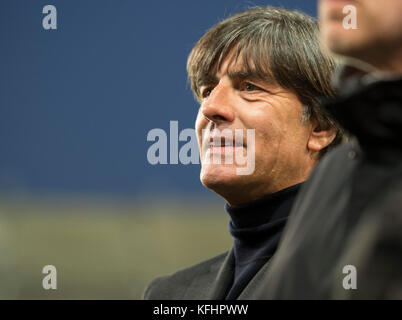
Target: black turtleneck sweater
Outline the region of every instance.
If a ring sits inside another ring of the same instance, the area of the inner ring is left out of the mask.
[[[250,281],[259,270],[272,256],[275,252],[282,232],[296,196],[301,184],[298,184],[290,187],[247,204],[243,205],[234,206],[225,205],[226,210],[230,216],[229,230],[234,239],[235,274],[232,286],[228,292],[226,298],[228,300],[236,299]]]

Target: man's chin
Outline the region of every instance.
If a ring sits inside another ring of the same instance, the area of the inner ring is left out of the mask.
[[[352,55],[356,50],[356,46],[359,46],[358,42],[358,38],[344,30],[341,31],[337,30],[331,30],[325,35],[323,40],[327,47],[332,53],[340,55],[352,56]]]
[[[200,178],[202,183],[205,187],[214,191],[221,194],[221,190],[230,189],[241,183],[245,176],[239,175],[237,174],[237,170],[236,166],[212,165],[207,166],[209,167],[204,167],[201,171]]]
[[[346,29],[343,27],[341,22],[335,21],[324,23],[321,27],[321,40],[326,50],[327,48],[330,52],[341,55],[352,56],[354,52],[355,52],[361,48],[366,46],[367,38],[366,34],[364,34],[363,30],[357,29]]]

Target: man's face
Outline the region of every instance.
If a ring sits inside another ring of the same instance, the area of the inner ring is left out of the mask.
[[[302,104],[294,93],[275,84],[254,79],[242,71],[241,58],[236,62],[229,53],[214,78],[200,88],[203,98],[196,121],[196,128],[202,166],[200,177],[203,185],[221,195],[230,204],[242,204],[259,198],[265,195],[273,193],[305,180],[313,167],[314,163],[307,147],[307,143],[312,127],[310,123],[305,124],[301,121],[302,117]],[[225,152],[231,154],[252,152],[253,146],[255,150],[255,169],[251,174],[245,175],[238,174],[239,164],[235,163],[225,163]],[[220,139],[219,133],[226,129],[235,138],[237,132],[243,132],[244,142],[243,146],[229,145],[218,147],[210,146],[212,137]],[[254,146],[246,138],[247,129],[254,129],[255,137]],[[221,158],[221,163],[214,163],[211,156]],[[219,130],[217,135],[214,130]]]
[[[320,28],[323,41],[332,52],[365,60],[367,62],[371,63],[380,57],[386,56],[386,51],[390,51],[402,48],[402,21],[401,17],[402,7],[402,0],[319,0],[319,14]],[[343,14],[344,7],[352,4],[356,9],[356,23],[357,29],[348,29],[344,27],[344,20],[346,17],[346,22],[351,22],[348,17],[351,11],[346,8]]]

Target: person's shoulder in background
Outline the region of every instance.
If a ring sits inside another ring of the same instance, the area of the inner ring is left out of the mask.
[[[394,177],[388,181],[388,185],[383,187],[382,192],[369,203],[358,226],[351,236],[346,247],[347,249],[339,263],[337,270],[347,265],[354,267],[357,276],[356,287],[351,290],[346,290],[342,285],[345,274],[341,274],[334,280],[333,294],[332,299],[402,299],[402,208],[402,169],[400,166]]]
[[[353,174],[359,161],[360,147],[356,139],[352,138],[350,141],[337,147],[326,154],[313,170],[310,176],[300,189],[290,214],[289,219],[284,231],[277,251],[272,261],[268,275],[262,288],[256,295],[256,299],[318,299],[328,296],[331,288],[325,282],[329,275],[328,271],[339,257],[339,252],[344,245],[342,235],[346,233],[347,226],[344,222],[349,198],[347,194],[353,180]],[[318,245],[317,240],[331,244],[331,249]],[[332,230],[337,230],[336,235]]]

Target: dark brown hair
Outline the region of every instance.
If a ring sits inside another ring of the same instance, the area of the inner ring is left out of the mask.
[[[332,143],[321,151],[321,155],[344,140],[344,133],[341,127],[335,122],[321,105],[320,99],[334,96],[334,91],[331,85],[331,78],[335,64],[330,56],[321,51],[318,34],[318,24],[314,19],[300,12],[270,7],[255,7],[234,15],[222,21],[210,29],[196,44],[189,55],[187,63],[187,70],[192,89],[197,100],[201,102],[200,86],[205,84],[205,80],[216,73],[220,68],[222,62],[231,50],[235,48],[234,59],[242,59],[243,66],[246,72],[254,74],[263,80],[275,81],[279,86],[293,91],[299,98],[304,107],[302,121],[317,120],[321,128],[334,128],[337,134]]]

